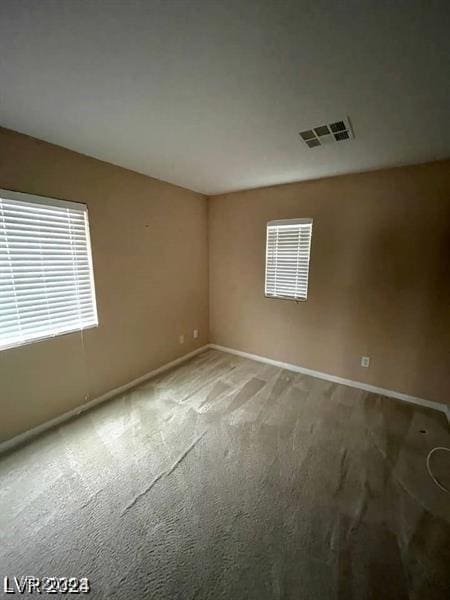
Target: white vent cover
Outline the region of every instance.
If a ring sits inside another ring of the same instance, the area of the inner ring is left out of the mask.
[[[347,141],[355,137],[348,117],[340,120],[325,124],[316,126],[310,129],[304,130],[299,133],[300,137],[307,147],[311,149],[321,146],[332,144],[338,142]]]

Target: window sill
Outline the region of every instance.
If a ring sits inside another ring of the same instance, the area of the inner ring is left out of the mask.
[[[277,296],[269,295],[265,294],[265,298],[270,299],[277,299],[282,300],[293,301],[297,303],[304,302],[308,301],[307,300],[307,298],[295,298],[291,297]]]
[[[41,337],[19,342],[11,344],[4,346],[0,346],[0,352],[12,349],[31,345],[40,342],[57,338],[68,335],[73,334],[78,332],[82,334],[85,331],[96,328],[100,325],[97,323],[85,327],[81,329],[79,328],[72,329],[54,334],[48,335],[44,335]]]

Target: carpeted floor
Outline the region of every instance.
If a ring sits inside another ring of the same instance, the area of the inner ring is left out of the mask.
[[[449,446],[449,432],[445,415],[209,349],[194,359],[44,435],[24,447],[5,455],[0,462],[0,575],[70,576],[89,577],[92,589],[88,597],[111,599],[207,599],[404,600],[442,600],[450,598],[450,496],[433,484],[425,468],[425,457],[433,446]],[[433,469],[449,485],[448,454],[433,456]]]

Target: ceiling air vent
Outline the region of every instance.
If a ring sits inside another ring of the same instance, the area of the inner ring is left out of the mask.
[[[321,125],[302,131],[299,134],[304,143],[310,148],[313,148],[347,140],[354,138],[354,136],[349,119],[345,117],[344,119]]]

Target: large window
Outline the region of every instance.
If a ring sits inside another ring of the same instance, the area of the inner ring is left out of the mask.
[[[267,224],[266,241],[266,262],[265,285],[265,295],[269,297],[297,300],[307,300],[311,237],[312,233],[312,219],[291,219],[287,220],[272,221]]]
[[[0,350],[37,340],[98,325],[89,232],[87,207],[82,204],[74,203],[0,190]]]

